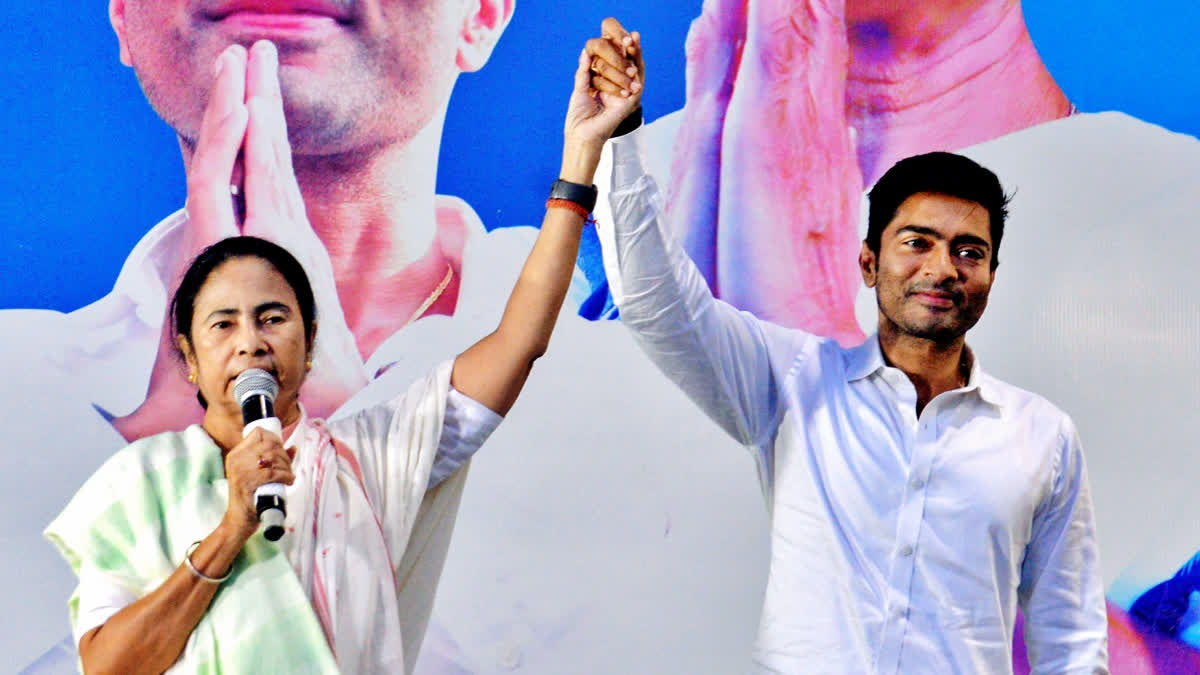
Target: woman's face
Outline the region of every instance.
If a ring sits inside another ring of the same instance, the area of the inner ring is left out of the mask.
[[[305,375],[309,349],[305,334],[304,322],[294,291],[286,280],[272,265],[260,258],[248,256],[229,260],[214,269],[196,296],[191,326],[191,341],[180,335],[180,348],[201,392],[209,403],[209,413],[224,414],[240,418],[240,408],[233,396],[234,379],[248,368],[261,368],[273,374],[279,382],[280,390],[275,405],[277,415],[284,420],[295,419],[298,392]]]

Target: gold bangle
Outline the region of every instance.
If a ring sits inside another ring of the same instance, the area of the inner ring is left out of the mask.
[[[232,565],[228,572],[223,577],[210,577],[200,572],[194,565],[190,559],[190,556],[202,541],[197,540],[188,549],[185,554],[185,563],[192,573],[198,578],[205,582],[217,584],[221,583],[229,579],[232,573]]]

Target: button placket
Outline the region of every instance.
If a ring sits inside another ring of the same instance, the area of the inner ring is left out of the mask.
[[[913,415],[911,419],[913,432],[908,440],[910,449],[909,474],[899,509],[894,552],[889,576],[888,615],[880,648],[880,672],[890,672],[898,663],[898,658],[907,628],[907,618],[912,601],[911,592],[919,543],[918,539],[924,520],[926,487],[936,449],[936,428],[932,411],[927,407],[920,419]]]
[[[878,672],[896,672],[899,666],[899,658],[908,628],[908,618],[912,601],[911,594],[918,547],[918,538],[923,522],[925,506],[925,492],[921,490],[926,483],[936,442],[936,426],[931,424],[933,417],[928,405],[920,417],[916,412],[916,390],[906,376],[898,370],[888,369],[883,373],[897,393],[894,403],[898,406],[899,420],[903,420],[902,441],[906,450],[908,475],[903,479],[900,502],[897,506],[895,540],[890,558],[885,605],[886,616],[876,655]]]

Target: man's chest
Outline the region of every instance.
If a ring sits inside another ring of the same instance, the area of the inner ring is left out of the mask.
[[[948,563],[993,567],[1002,559],[1018,565],[1022,551],[1031,538],[1035,513],[1053,484],[1054,465],[1052,435],[1024,427],[993,407],[935,400],[918,415],[904,398],[851,393],[819,405],[792,409],[783,420],[774,444],[773,525],[778,536],[818,541],[884,574],[899,561],[910,557],[938,565]]]

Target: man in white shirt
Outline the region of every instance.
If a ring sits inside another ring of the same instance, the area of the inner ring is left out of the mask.
[[[600,231],[609,283],[623,321],[658,368],[756,458],[772,521],[770,572],[754,657],[758,669],[775,672],[1013,672],[1012,646],[1018,604],[1025,615],[1025,636],[1034,672],[1107,673],[1107,627],[1098,546],[1083,454],[1071,419],[1045,400],[984,374],[964,338],[985,310],[999,258],[1007,201],[996,175],[965,157],[938,152],[902,160],[883,176],[870,194],[870,224],[858,258],[862,280],[876,292],[879,334],[851,349],[802,331],[771,325],[714,298],[701,273],[664,230],[656,186],[641,166],[636,133],[613,141],[612,227]]]
[[[681,241],[719,297],[768,320],[856,343],[876,325],[876,298],[856,280],[852,264],[866,225],[860,194],[897,158],[937,149],[958,151],[996,171],[1016,194],[1004,280],[991,295],[987,318],[972,334],[972,345],[985,355],[991,373],[1047,396],[1072,414],[1087,448],[1097,518],[1104,540],[1103,576],[1108,590],[1114,670],[1148,668],[1157,650],[1126,613],[1144,592],[1172,578],[1197,549],[1200,529],[1173,514],[1195,511],[1197,501],[1191,473],[1192,447],[1178,440],[1195,437],[1200,419],[1194,414],[1200,331],[1189,273],[1198,248],[1188,226],[1197,202],[1188,180],[1200,170],[1200,141],[1118,112],[1075,112],[1034,50],[1017,2],[883,3],[856,0],[811,14],[797,11],[798,3],[707,2],[688,39],[688,100],[684,110],[658,119],[637,133],[645,166],[667,195],[667,228]],[[1175,658],[1170,644],[1163,659],[1182,672],[1194,668]]]
[[[841,349],[834,341],[765,323],[716,299],[682,249],[663,234],[655,186],[640,167],[635,138],[614,141],[613,227],[601,233],[611,289],[623,321],[658,367],[757,458],[772,520],[771,567],[755,653],[756,665],[772,672],[1012,672],[1011,646],[1018,603],[1024,612],[1031,663],[1036,672],[1107,673],[1105,607],[1093,515],[1081,448],[1070,418],[1043,399],[984,374],[964,338],[982,314],[991,288],[1003,226],[1005,197],[993,174],[961,156],[937,153],[899,162],[871,192],[872,222],[859,259],[863,281],[876,290],[880,333],[857,348]]]

